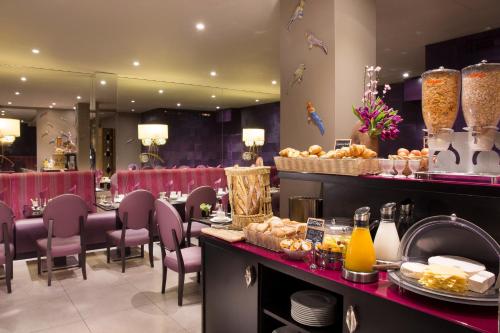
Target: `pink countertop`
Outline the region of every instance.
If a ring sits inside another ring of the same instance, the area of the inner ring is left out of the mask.
[[[385,273],[381,273],[377,283],[367,284],[358,284],[347,281],[342,278],[340,271],[323,270],[319,269],[315,271],[311,271],[308,264],[304,262],[287,260],[282,254],[276,253],[244,242],[232,243],[234,247],[289,266],[332,281],[370,294],[402,305],[452,322],[480,332],[498,332],[498,307],[489,307],[471,306],[439,301],[415,294],[408,291],[400,291],[399,288],[388,280]]]

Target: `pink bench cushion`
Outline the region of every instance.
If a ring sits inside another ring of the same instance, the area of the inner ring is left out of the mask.
[[[117,171],[117,181],[119,193],[127,193],[133,190],[135,186],[152,192],[155,197],[158,197],[159,192],[175,190],[187,193],[190,182],[195,187],[204,185],[211,186],[219,179],[221,179],[221,183],[220,187],[227,187],[227,182],[224,169],[220,168],[188,168],[186,169],[155,169],[151,170],[121,171]],[[174,189],[166,189],[171,183]]]
[[[190,247],[181,249],[183,259],[186,273],[197,272],[201,270],[201,247],[194,246]],[[164,261],[164,265],[170,269],[174,270],[174,271],[178,272],[177,257],[176,252],[172,251],[167,254]]]

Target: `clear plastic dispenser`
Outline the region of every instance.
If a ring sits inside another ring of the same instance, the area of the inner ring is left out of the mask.
[[[374,245],[377,260],[382,261],[390,261],[394,262],[399,261],[398,251],[400,243],[399,237],[395,222],[396,203],[390,202],[383,205],[380,210],[381,216],[380,224],[379,224],[375,238]]]
[[[370,207],[361,207],[355,211],[354,218],[354,229],[351,236],[351,240],[347,248],[344,267],[342,270],[342,277],[347,280],[359,283],[367,283],[376,282],[378,279],[378,271],[374,271],[372,266],[376,264],[376,258],[375,251],[369,228],[370,220]]]

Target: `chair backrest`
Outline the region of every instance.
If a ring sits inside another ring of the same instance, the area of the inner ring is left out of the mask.
[[[127,213],[127,228],[134,229],[148,228],[148,224],[150,215],[151,213],[151,218],[154,211],[154,196],[150,191],[142,190],[136,190],[127,194],[121,202],[118,210],[119,216],[122,222],[124,221],[125,213]]]
[[[201,217],[201,213],[200,204],[205,203],[210,204],[214,209],[217,200],[216,193],[212,187],[208,186],[202,186],[193,190],[188,196],[186,201],[185,210],[186,218],[196,218]],[[192,216],[190,214],[192,208]]]
[[[160,235],[162,241],[166,249],[170,251],[175,251],[175,245],[172,236],[172,230],[176,231],[177,239],[178,243],[180,244],[183,237],[183,227],[181,218],[179,214],[175,208],[168,202],[164,200],[159,199],[155,201],[156,214],[157,218],[157,223],[159,227]]]
[[[13,242],[13,233],[14,219],[14,215],[12,209],[6,204],[2,201],[0,201],[0,243],[4,241],[5,237],[3,234],[3,224],[6,223],[7,225],[8,234],[10,242]]]
[[[43,213],[43,222],[48,231],[49,227],[49,221],[53,219],[53,236],[58,237],[68,237],[80,234],[80,217],[83,217],[83,222],[86,223],[88,212],[88,208],[84,200],[79,196],[72,194],[64,194],[54,198],[48,202]]]

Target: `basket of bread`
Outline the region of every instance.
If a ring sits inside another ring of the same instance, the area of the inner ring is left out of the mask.
[[[305,238],[306,228],[306,224],[289,220],[290,219],[281,219],[278,217],[273,217],[262,223],[251,223],[244,227],[243,231],[245,235],[246,241],[252,244],[266,248],[270,250],[279,252],[282,249],[280,245],[281,241],[294,238],[301,239]]]
[[[306,172],[330,174],[350,175],[355,176],[365,174],[376,174],[380,172],[380,167],[376,152],[366,147],[365,145],[353,144],[353,145],[339,149],[325,151],[320,145],[311,145],[308,150],[300,151],[293,148],[286,148],[280,151],[278,156],[274,158],[277,169],[281,171]]]
[[[286,257],[292,260],[304,260],[309,253],[312,249],[312,244],[310,241],[299,238],[290,238],[292,239],[287,238],[280,242],[280,246],[283,252],[285,253]]]

